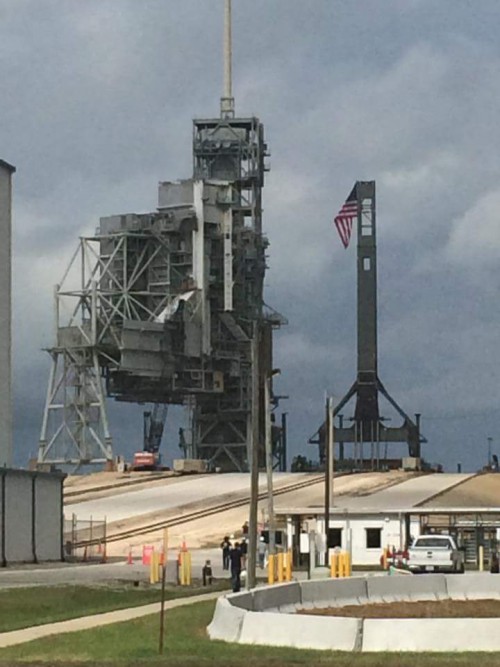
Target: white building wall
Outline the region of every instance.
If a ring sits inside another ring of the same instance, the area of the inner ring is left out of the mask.
[[[6,562],[30,562],[34,561],[32,542],[32,477],[28,474],[17,473],[17,471],[10,471],[5,474],[5,556]]]
[[[342,530],[341,537],[342,542],[341,549],[351,552],[352,564],[365,566],[380,565],[380,559],[384,548],[389,547],[398,550],[403,548],[405,536],[404,529],[404,518],[396,515],[377,513],[378,514],[352,515],[347,517],[331,518],[329,524],[329,528],[337,528]],[[369,528],[380,530],[380,547],[368,548],[367,543],[367,532]],[[318,526],[321,531],[323,529],[324,521],[320,521]]]
[[[39,562],[51,560],[60,560],[62,556],[62,519],[63,515],[62,494],[63,476],[59,474],[37,473],[24,470],[0,469],[0,565],[21,562]]]
[[[11,212],[12,190],[11,184],[14,168],[0,160],[0,389],[0,467],[12,465],[12,406],[11,383]]]
[[[35,542],[37,561],[61,560],[62,528],[62,518],[63,508],[62,504],[61,483],[55,483],[51,477],[38,475],[35,484]]]

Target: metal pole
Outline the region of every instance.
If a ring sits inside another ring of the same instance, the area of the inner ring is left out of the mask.
[[[251,447],[251,465],[249,527],[249,534],[248,557],[246,586],[248,590],[256,586],[256,566],[258,506],[259,467],[259,329],[258,320],[253,323],[253,334],[251,342],[252,395],[251,406],[251,428],[252,432]]]
[[[328,534],[330,511],[332,505],[333,481],[333,425],[332,402],[331,398],[326,398],[325,441],[325,507],[324,516],[325,528],[324,532],[325,536],[325,565],[328,566]]]
[[[159,650],[159,655],[163,654],[164,638],[164,618],[165,596],[166,570],[166,563],[165,561],[166,557],[164,553],[164,562],[162,566],[161,594],[160,622]]]
[[[281,416],[282,431],[281,434],[281,444],[282,448],[281,455],[281,471],[286,472],[287,468],[287,414],[285,411]]]
[[[333,397],[328,397],[328,423],[329,427],[328,442],[330,452],[329,459],[329,466],[330,494],[329,500],[330,510],[333,506],[334,484],[334,420]]]
[[[221,99],[221,117],[232,117],[234,114],[234,100],[232,96],[232,33],[231,0],[225,0],[224,23],[224,46],[223,50],[224,70],[224,83],[223,96]]]
[[[264,392],[265,414],[265,442],[266,464],[267,488],[268,522],[269,546],[269,554],[275,554],[276,550],[274,509],[273,498],[273,465],[272,454],[271,431],[271,416],[270,393],[270,377],[265,378]]]

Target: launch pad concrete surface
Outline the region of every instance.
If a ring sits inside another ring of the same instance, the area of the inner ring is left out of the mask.
[[[213,619],[207,630],[211,638],[240,643],[363,652],[391,651],[500,651],[500,618],[368,618],[356,617],[298,615],[292,612],[313,607],[319,609],[356,604],[385,601],[403,601],[409,603],[419,600],[489,599],[500,600],[500,576],[482,573],[470,575],[383,576],[374,578],[331,579],[323,582],[306,581],[253,590],[242,594],[232,594],[218,600]],[[310,618],[321,621],[316,625]]]

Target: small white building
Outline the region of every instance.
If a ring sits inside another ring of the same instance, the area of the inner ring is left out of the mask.
[[[0,567],[15,563],[33,563],[63,560],[63,482],[65,475],[58,473],[47,473],[4,468],[0,468]]]
[[[305,560],[303,555],[310,552],[309,542],[313,538],[317,565],[325,565],[327,539],[330,554],[335,547],[350,552],[353,566],[379,566],[384,548],[402,551],[411,543],[412,539],[423,533],[442,532],[452,534],[465,550],[467,564],[477,563],[478,547],[482,545],[487,560],[492,549],[497,547],[500,536],[500,506],[487,504],[497,495],[490,492],[481,497],[481,479],[485,476],[467,475],[432,474],[423,476],[416,476],[378,491],[364,495],[344,494],[335,499],[329,513],[328,531],[325,531],[325,504],[279,507],[276,511],[277,519],[282,526],[286,526],[287,544],[292,547],[295,564]],[[490,475],[490,487],[498,488],[500,501],[500,474]],[[475,495],[468,493],[464,487],[469,482],[469,487],[475,489]],[[481,501],[474,505],[467,503],[470,497]],[[466,502],[459,502],[462,496]]]

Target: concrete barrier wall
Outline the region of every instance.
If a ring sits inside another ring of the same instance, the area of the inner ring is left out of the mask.
[[[350,651],[500,651],[500,619],[485,618],[370,619],[313,616],[282,613],[302,608],[337,606],[374,602],[408,601],[450,599],[500,599],[500,575],[480,573],[469,575],[442,575],[355,577],[350,579],[297,582],[255,589],[249,592],[231,595],[218,600],[212,622],[207,628],[210,638],[247,644]]]
[[[243,592],[241,593],[235,593],[227,595],[226,598],[231,605],[249,611],[254,611],[253,592]]]
[[[237,642],[240,637],[240,633],[243,620],[247,612],[245,610],[235,607],[229,602],[227,598],[218,598],[215,609],[214,615],[211,624],[207,627],[207,631],[210,638],[230,642]]]
[[[306,609],[311,608],[323,608],[331,606],[342,606],[363,604],[368,602],[368,597],[367,582],[366,578],[357,577],[346,579],[336,579],[304,581],[300,583],[302,603],[302,607]]]
[[[319,617],[290,614],[284,614],[268,612],[245,612],[239,643],[248,644],[262,644],[270,646],[287,646],[297,648],[306,648],[330,650],[353,651],[356,647],[360,631],[361,620],[353,618]]]
[[[301,588],[299,583],[295,582],[281,584],[255,589],[253,592],[253,608],[255,612],[259,612],[267,610],[291,611],[301,605]]]
[[[367,588],[369,601],[375,603],[384,602],[420,600],[435,600],[447,598],[446,576],[438,574],[431,574],[429,575],[401,576],[387,576],[367,578]],[[454,575],[457,577],[463,575]]]
[[[447,591],[449,599],[460,600],[483,599],[500,599],[500,575],[487,573],[474,573],[466,576],[451,575],[447,575]]]
[[[368,619],[364,621],[363,628],[362,651],[428,651],[432,652],[447,651],[500,651],[500,619],[486,619],[473,618],[469,619],[457,618],[436,619],[425,618],[423,619]]]

